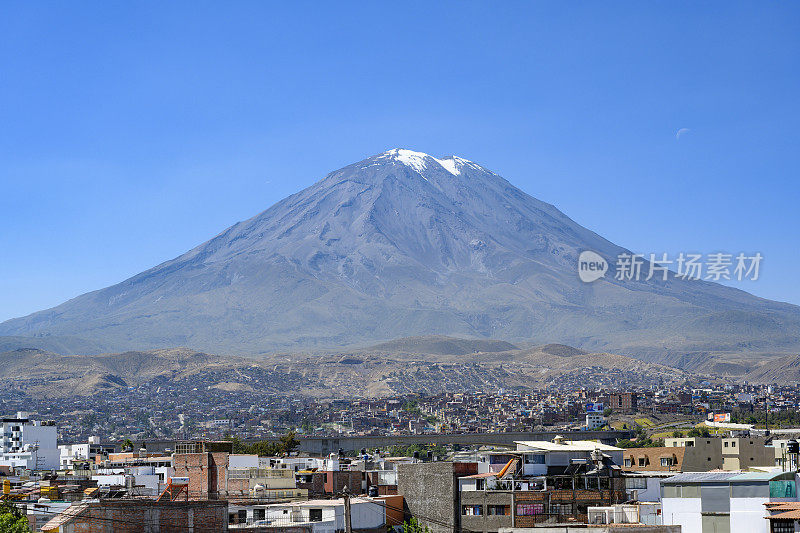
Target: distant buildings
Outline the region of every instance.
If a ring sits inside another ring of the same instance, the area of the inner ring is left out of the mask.
[[[86,463],[92,464],[104,458],[108,458],[109,454],[114,453],[118,447],[113,444],[102,444],[99,437],[93,436],[89,438],[87,443],[58,445],[60,456],[60,467],[63,469],[70,469],[77,464]]]

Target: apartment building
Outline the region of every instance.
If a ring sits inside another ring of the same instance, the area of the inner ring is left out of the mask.
[[[771,467],[776,465],[776,450],[763,436],[744,436],[740,437],[699,437],[669,438],[665,439],[665,448],[686,448],[681,465],[682,472],[701,472],[720,469],[727,471],[733,471],[746,470],[752,467]]]
[[[225,452],[176,453],[172,457],[175,476],[189,478],[188,490],[190,499],[253,497],[266,500],[299,498],[308,497],[308,489],[297,486],[294,469],[263,468],[257,455],[232,454]]]
[[[16,416],[3,418],[0,424],[0,466],[6,466],[12,468],[54,470],[59,468],[60,460],[60,454],[57,444],[57,429],[54,422],[31,420],[27,412],[17,412]]]
[[[623,393],[612,393],[608,395],[606,406],[617,412],[635,412],[638,407],[638,399],[636,393],[632,392],[627,392]]]

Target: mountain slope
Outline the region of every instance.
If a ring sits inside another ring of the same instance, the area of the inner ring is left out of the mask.
[[[557,209],[522,192],[497,175],[472,162],[455,156],[443,159],[405,150],[392,150],[333,172],[312,186],[281,201],[255,217],[232,226],[218,236],[180,256],[111,287],[85,294],[54,308],[0,324],[0,335],[79,337],[117,351],[183,346],[219,353],[255,354],[269,351],[359,345],[408,336],[437,335],[505,339],[511,342],[563,343],[591,351],[616,351],[673,364],[692,353],[712,350],[721,357],[752,351],[779,354],[800,350],[800,307],[760,299],[741,291],[709,283],[679,280],[642,282],[613,280],[613,271],[592,284],[581,283],[576,274],[577,255],[583,250],[593,250],[611,262],[623,249],[575,223]]]

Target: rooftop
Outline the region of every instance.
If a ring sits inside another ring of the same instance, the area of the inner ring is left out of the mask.
[[[606,451],[621,451],[624,449],[618,447],[604,444],[594,441],[583,440],[581,441],[573,441],[565,440],[559,443],[548,441],[514,441],[518,446],[518,451],[529,451],[527,450],[520,450],[519,447],[522,446],[531,450],[552,451],[591,451],[595,450]]]

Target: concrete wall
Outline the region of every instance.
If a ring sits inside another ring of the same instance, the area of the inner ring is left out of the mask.
[[[478,491],[462,492],[459,510],[461,512],[460,507],[466,505],[481,505],[483,510],[483,514],[479,516],[461,516],[461,525],[463,529],[470,531],[494,532],[501,528],[513,526],[513,506],[514,504],[512,492]],[[508,510],[509,514],[504,516],[498,515],[488,515],[488,505],[501,505],[508,506]]]
[[[663,498],[662,503],[663,525],[679,525],[683,533],[702,533],[701,497],[691,497],[689,498]]]
[[[398,493],[403,496],[410,515],[416,517],[423,526],[429,527],[432,533],[451,533],[460,528],[460,509],[457,509],[458,501],[458,477],[477,473],[477,463],[435,462],[434,463],[398,464]],[[433,523],[425,518],[432,518],[441,524]]]
[[[766,514],[764,504],[770,499],[766,498],[732,498],[730,505],[731,510],[730,521],[730,533],[768,533],[770,529],[769,525],[769,521],[764,518]]]

